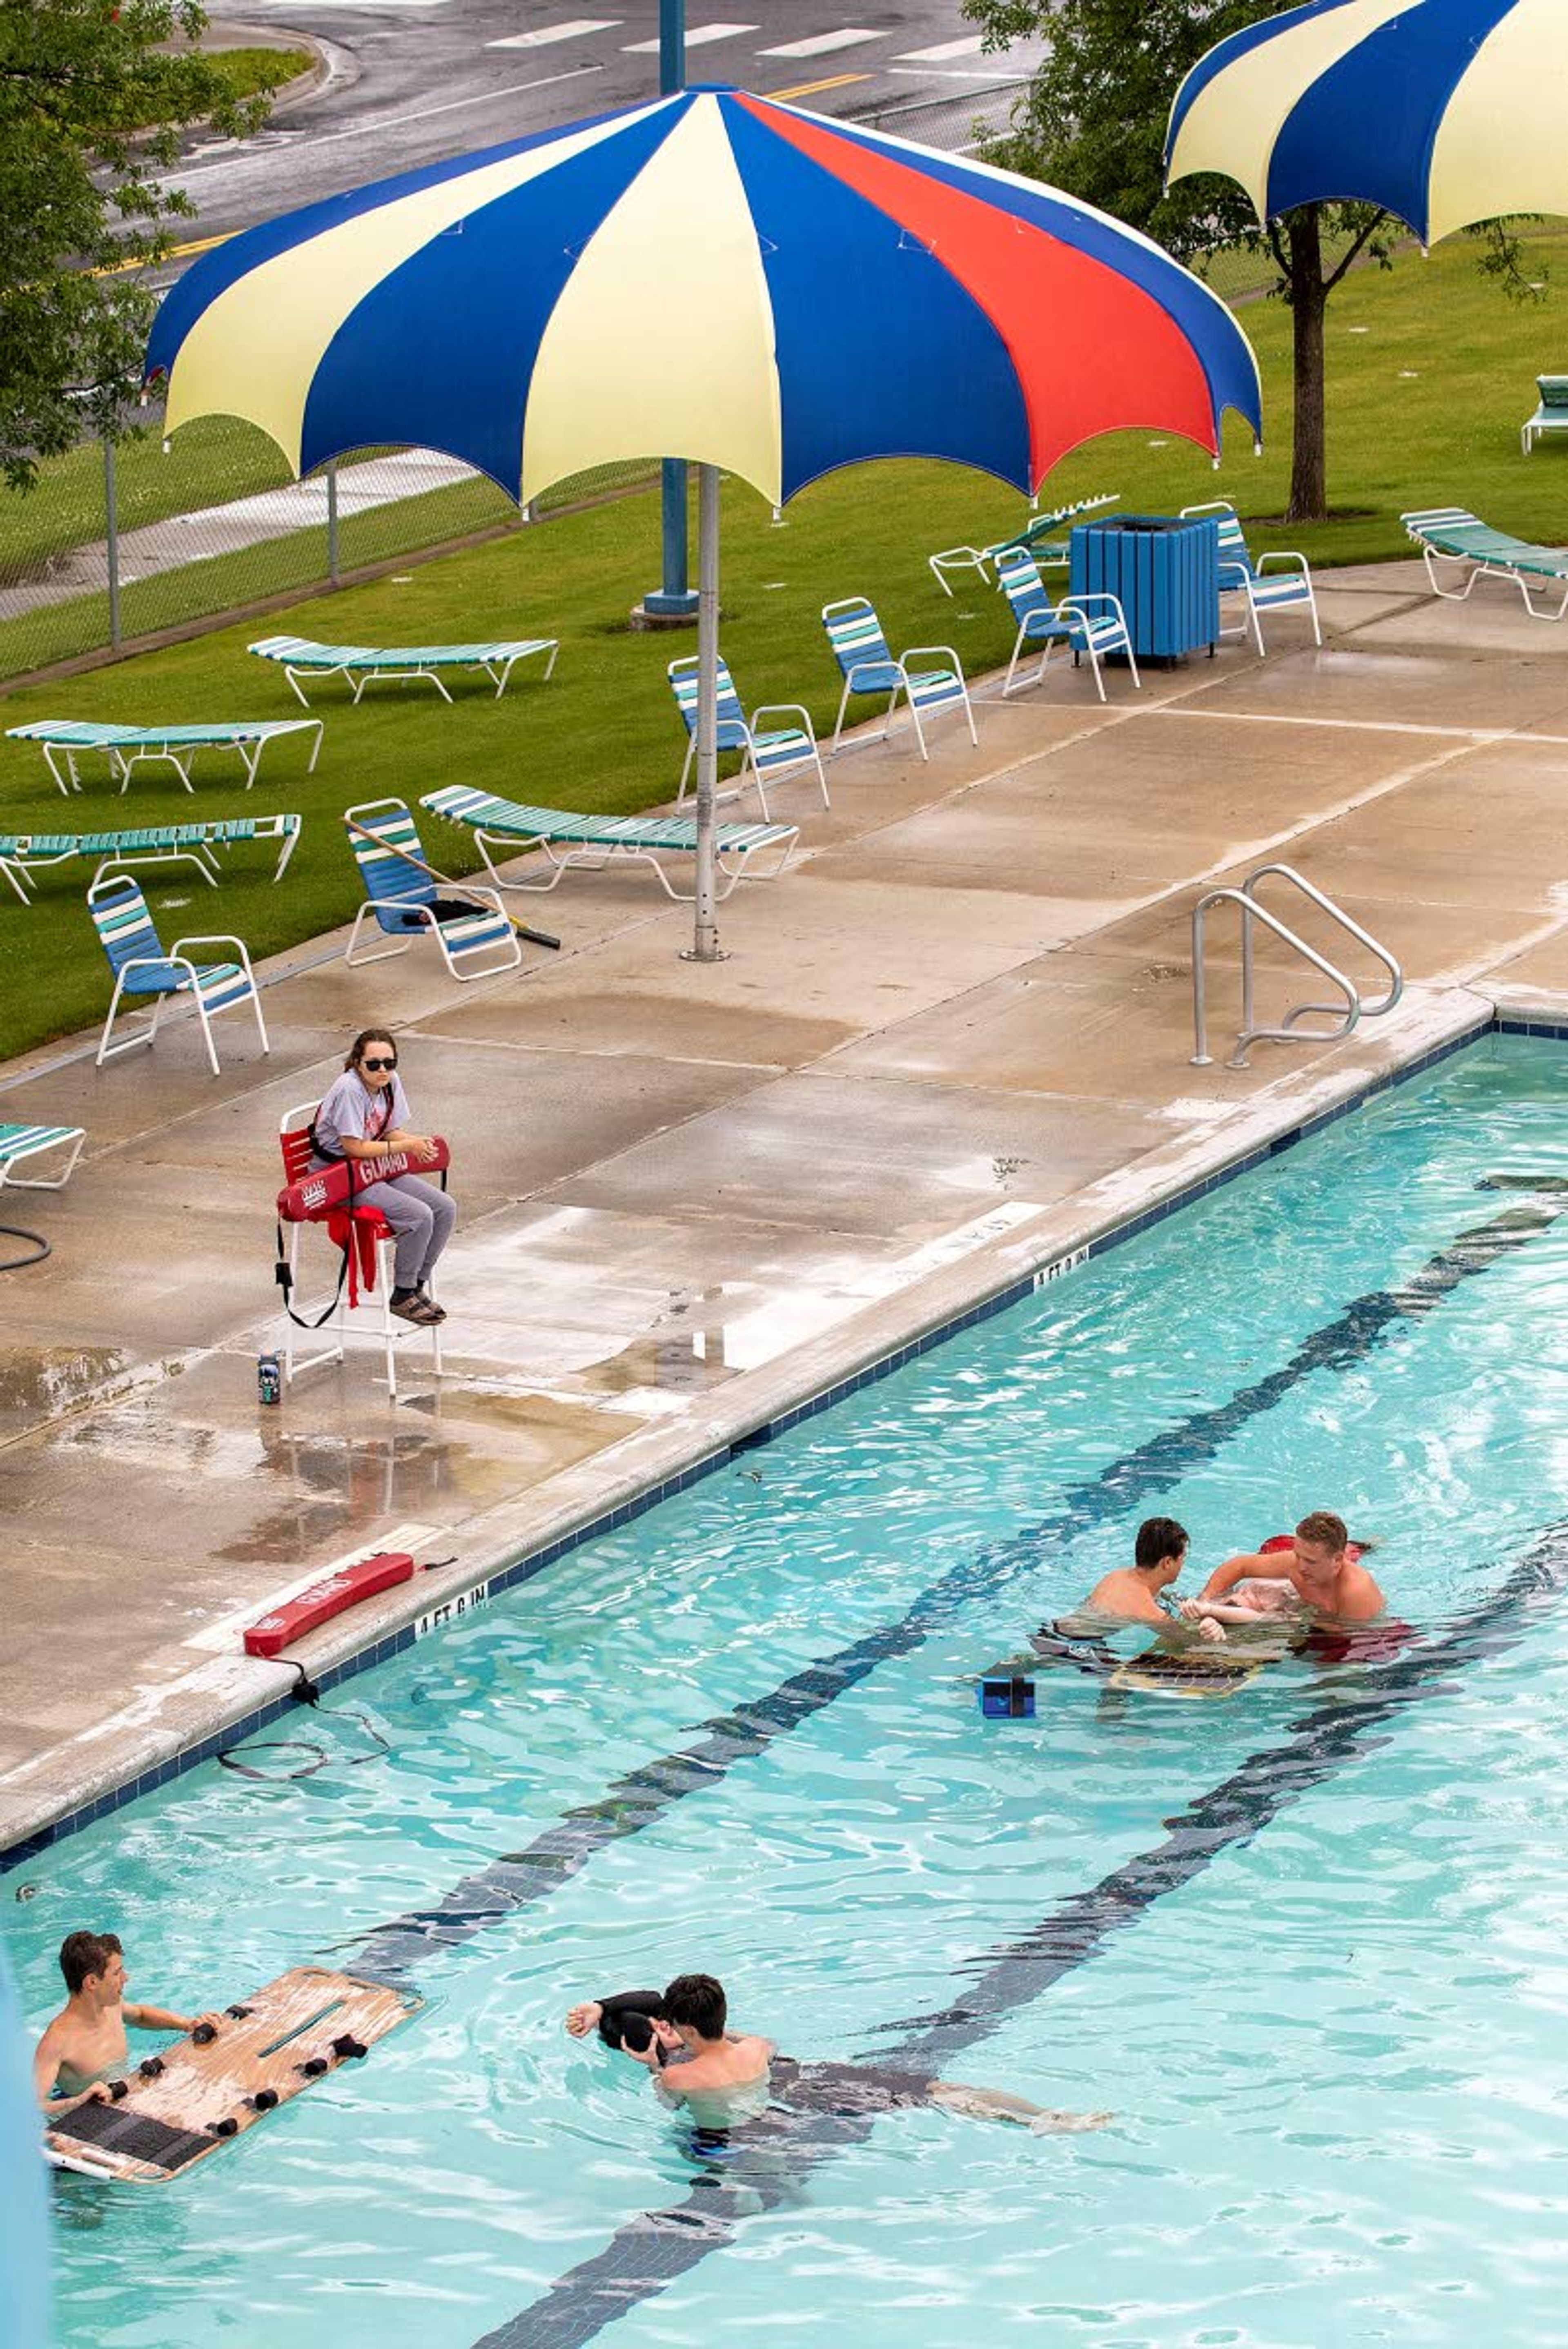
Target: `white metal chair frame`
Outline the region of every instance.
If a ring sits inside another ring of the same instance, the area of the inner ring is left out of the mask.
[[[916,688],[937,675],[950,676],[956,690],[931,706],[938,709],[950,703],[961,707],[972,743],[979,743],[974,717],[961,662],[954,647],[941,645],[913,646],[896,657],[890,649],[844,667],[844,681],[829,751],[839,751],[846,709],[852,694],[878,693],[887,689],[884,682],[869,686],[857,682],[867,672],[885,674],[889,667],[898,673],[898,680],[889,693],[881,732],[867,740],[888,740],[894,714],[900,694],[907,701],[922,761],[929,761]],[[863,607],[865,598],[840,599],[823,606],[822,616],[826,626],[832,613]],[[921,670],[913,666],[924,657],[940,657],[945,668]]]
[[[442,1376],[441,1325],[404,1323],[392,1317],[389,1300],[394,1281],[395,1236],[374,1208],[369,1209],[379,1226],[374,1240],[379,1323],[362,1333],[379,1341],[384,1354],[384,1379],[390,1402],[398,1402],[395,1349],[405,1339],[428,1336],[431,1342],[433,1377]],[[299,1331],[293,1319],[286,1320],[282,1361],[284,1387],[315,1368],[347,1360],[347,1340],[350,1333],[347,1279],[321,1329],[330,1334],[323,1346],[308,1353],[299,1352],[299,1340],[317,1333]],[[290,1225],[286,1258],[291,1278],[290,1294],[302,1316],[307,1311],[299,1299],[298,1266],[302,1234],[316,1226],[313,1221]],[[319,1103],[314,1100],[286,1111],[280,1123],[280,1136],[297,1134],[313,1121]],[[358,1310],[366,1310],[369,1300],[362,1295]]]
[[[1264,654],[1260,605],[1255,589],[1267,579],[1269,564],[1277,566],[1275,577],[1290,573],[1299,574],[1301,591],[1288,601],[1306,605],[1317,646],[1324,641],[1307,557],[1298,551],[1272,551],[1253,558],[1249,552],[1244,558],[1220,556],[1220,594],[1245,595],[1247,616],[1231,626],[1220,625],[1220,636],[1252,635],[1260,656]],[[1217,500],[1181,508],[1181,519],[1229,515],[1240,524],[1233,503],[1228,500]],[[1266,601],[1261,609],[1273,610],[1288,607],[1282,602]]]
[[[486,944],[459,954],[466,961],[482,953],[490,957],[476,968],[462,968],[443,932],[443,925],[430,909],[431,888],[421,897],[393,898],[371,896],[358,834],[350,836],[356,854],[356,870],[368,895],[356,914],[345,951],[345,963],[357,968],[401,955],[422,937],[433,936],[451,977],[460,984],[483,979],[519,968],[523,958],[517,932],[494,889],[467,881],[451,884],[452,889],[475,901],[474,913],[489,910],[506,929],[506,937],[495,940],[493,953]],[[358,951],[360,933],[367,918],[384,912],[418,914],[425,917],[410,927],[407,936],[371,951]],[[345,821],[370,828],[369,819],[390,807],[406,807],[401,801],[387,800],[353,806],[345,812]],[[386,853],[394,858],[402,853],[394,843],[387,843]]]
[[[270,1045],[248,949],[242,939],[229,936],[194,936],[177,939],[169,952],[133,957],[116,966],[115,985],[94,1065],[138,1048],[153,1044],[165,1001],[171,996],[189,998],[194,1004],[213,1076],[222,1073],[211,1025],[220,1010],[242,1008],[247,1001],[254,1010],[264,1055],[270,1053]],[[155,992],[145,1027],[112,1044],[109,1040],[129,977],[136,970],[173,967],[185,972],[183,981]],[[202,990],[200,968],[187,950],[204,947],[229,947],[244,975],[249,991],[209,1010]],[[119,877],[112,874],[92,883],[87,895],[90,908],[99,888]]]

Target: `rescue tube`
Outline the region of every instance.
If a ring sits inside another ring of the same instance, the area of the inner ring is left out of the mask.
[[[265,1659],[274,1658],[298,1639],[360,1601],[411,1578],[416,1568],[412,1556],[401,1553],[379,1553],[333,1573],[269,1612],[244,1632],[244,1645],[246,1654]]]
[[[372,1162],[340,1161],[309,1174],[284,1187],[277,1195],[276,1211],[280,1219],[293,1223],[317,1219],[342,1205],[349,1198],[351,1186],[355,1195],[377,1182],[389,1181],[409,1174],[430,1175],[444,1171],[450,1164],[450,1152],[443,1137],[434,1136],[432,1157],[422,1157],[410,1152],[398,1152]],[[373,1166],[373,1173],[360,1172],[365,1166]]]

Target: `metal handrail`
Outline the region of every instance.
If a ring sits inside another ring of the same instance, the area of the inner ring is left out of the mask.
[[[1211,905],[1234,902],[1241,915],[1242,1023],[1228,1067],[1246,1068],[1248,1047],[1256,1040],[1335,1041],[1351,1033],[1364,1017],[1377,1017],[1392,1009],[1403,995],[1403,974],[1395,957],[1335,903],[1287,864],[1274,862],[1258,867],[1238,886],[1221,886],[1205,894],[1194,908],[1192,918],[1195,1047],[1191,1065],[1213,1065],[1207,1049],[1205,918]],[[1283,877],[1373,954],[1389,973],[1389,988],[1374,1002],[1364,1001],[1354,981],[1258,901],[1257,885],[1270,876]],[[1277,1028],[1254,1024],[1253,921],[1260,921],[1342,992],[1345,1004],[1307,1002],[1293,1007]],[[1303,1030],[1295,1023],[1316,1013],[1338,1016],[1338,1025],[1327,1030]]]

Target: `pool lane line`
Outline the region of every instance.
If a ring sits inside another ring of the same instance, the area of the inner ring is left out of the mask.
[[[416,1964],[552,1896],[604,1847],[657,1824],[682,1797],[719,1784],[737,1763],[753,1758],[812,1718],[882,1664],[919,1650],[948,1616],[1038,1564],[1045,1548],[1120,1519],[1217,1453],[1251,1420],[1276,1406],[1304,1379],[1321,1370],[1345,1371],[1368,1355],[1388,1334],[1426,1315],[1462,1283],[1513,1252],[1568,1211],[1563,1206],[1521,1205],[1457,1236],[1396,1289],[1366,1292],[1303,1341],[1282,1367],[1218,1404],[1161,1432],[1067,1493],[1064,1507],[973,1559],[967,1559],[919,1595],[902,1619],[872,1630],[766,1692],[695,1726],[693,1743],[649,1760],[612,1783],[597,1801],[572,1807],[518,1852],[504,1855],[457,1883],[431,1907],[405,1913],[332,1947],[354,1951],[356,1971],[396,1982]]]
[[[1293,1741],[1253,1754],[1223,1781],[1166,1822],[1165,1838],[1079,1894],[1070,1895],[1023,1936],[999,1944],[958,1969],[974,1981],[944,2011],[878,2027],[903,2035],[876,2060],[937,2073],[1091,1958],[1161,1899],[1185,1888],[1223,1854],[1247,1845],[1284,1809],[1383,1743],[1406,1706],[1450,1684],[1456,1672],[1514,1648],[1568,1584],[1568,1520],[1540,1532],[1490,1598],[1454,1619],[1438,1637],[1353,1681],[1343,1681],[1295,1723]],[[604,2330],[732,2240],[743,2218],[798,2201],[805,2174],[869,2136],[879,2116],[864,2113],[793,2116],[773,2112],[765,2136],[749,2124],[733,2130],[721,2163],[697,2178],[681,2204],[641,2214],[617,2230],[603,2251],[557,2280],[544,2296],[482,2338],[474,2349],[584,2349]]]

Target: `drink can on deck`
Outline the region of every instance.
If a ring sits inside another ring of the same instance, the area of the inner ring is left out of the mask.
[[[281,1402],[282,1382],[282,1371],[280,1360],[276,1354],[265,1352],[258,1356],[257,1367],[258,1398],[261,1405],[277,1405]]]

